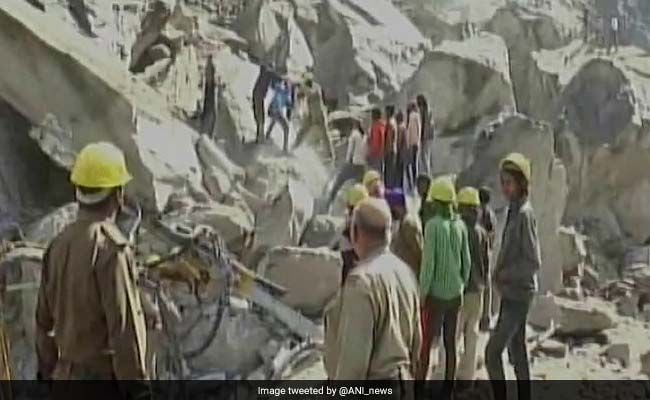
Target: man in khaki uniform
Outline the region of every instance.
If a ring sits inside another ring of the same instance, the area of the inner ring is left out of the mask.
[[[360,259],[356,268],[351,271],[335,303],[328,309],[326,325],[326,342],[325,363],[329,378],[336,380],[410,380],[414,378],[421,344],[418,283],[411,269],[388,250],[390,239],[391,215],[385,200],[369,198],[361,202],[354,211],[351,232],[353,246]]]
[[[76,188],[76,198],[80,206],[78,218],[53,240],[45,254],[36,313],[36,341],[39,378],[59,380],[147,380],[145,369],[146,335],[145,320],[136,283],[136,274],[133,253],[126,238],[115,224],[116,217],[124,202],[123,187],[132,179],[126,168],[124,154],[110,143],[97,143],[86,146],[80,153],[72,170],[71,179]]]
[[[313,81],[311,74],[307,74],[301,95],[306,97],[307,109],[307,113],[303,119],[301,128],[297,134],[294,144],[294,149],[298,147],[308,138],[311,143],[321,145],[320,149],[324,154],[325,158],[329,160],[334,160],[335,154],[332,142],[328,132],[326,108],[323,101],[321,87]]]

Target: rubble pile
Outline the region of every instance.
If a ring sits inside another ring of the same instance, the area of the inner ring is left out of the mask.
[[[614,12],[610,2],[553,0],[540,2],[493,0],[424,1],[420,0],[141,1],[63,0],[46,2],[2,0],[0,8],[0,237],[24,244],[0,253],[0,276],[8,294],[1,310],[11,338],[13,373],[22,378],[34,377],[33,312],[43,247],[77,215],[67,175],[78,150],[92,141],[111,141],[124,150],[134,179],[127,194],[143,206],[145,217],[136,239],[137,255],[145,277],[142,290],[164,325],[150,332],[158,357],[151,357],[150,368],[159,378],[323,378],[319,361],[323,310],[340,287],[341,257],[330,249],[344,223],[341,192],[329,213],[321,207],[334,173],[308,145],[284,156],[274,143],[250,145],[257,135],[250,99],[260,64],[265,63],[295,82],[312,71],[329,105],[347,112],[392,103],[402,108],[420,92],[429,99],[436,125],[434,174],[458,173],[458,185],[490,186],[500,229],[505,223],[506,202],[499,193],[498,161],[510,151],[524,152],[532,161],[532,200],[537,216],[544,263],[540,276],[541,290],[529,318],[534,379],[638,378],[650,375],[650,347],[643,323],[650,322],[650,205],[650,151],[650,73],[647,69],[650,9],[641,1],[626,1],[617,11],[632,21],[620,49],[611,55],[595,41],[583,41],[583,5],[596,14]],[[346,149],[345,133],[332,128],[339,149]],[[305,109],[298,105],[293,130],[299,129]],[[307,370],[294,369],[302,360],[316,357]]]

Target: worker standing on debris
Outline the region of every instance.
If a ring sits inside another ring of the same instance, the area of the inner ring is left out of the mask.
[[[419,159],[419,172],[431,175],[433,172],[433,151],[435,132],[435,128],[431,109],[425,96],[421,94],[417,96],[416,101],[417,107],[421,122],[420,127],[421,131]]]
[[[145,367],[146,333],[145,321],[139,293],[135,283],[136,276],[134,256],[128,240],[114,222],[124,203],[124,186],[131,180],[123,153],[111,143],[95,143],[87,146],[80,152],[71,173],[71,181],[75,187],[79,211],[78,218],[51,242],[44,256],[41,282],[36,313],[36,345],[38,361],[38,374],[41,379],[70,380],[142,380],[147,378]]]
[[[484,186],[479,189],[479,197],[481,204],[479,220],[480,226],[487,232],[488,238],[488,255],[489,267],[488,271],[492,271],[494,262],[492,253],[496,238],[496,228],[497,222],[495,213],[491,206],[491,189]],[[493,303],[495,302],[491,279],[488,277],[486,284],[486,289],[484,292],[484,306],[486,319],[482,319],[480,325],[480,330],[485,332],[489,330],[495,307]]]
[[[286,81],[284,80],[279,80],[274,86],[274,91],[269,110],[269,117],[272,119],[266,133],[266,140],[270,141],[272,131],[276,123],[279,123],[283,131],[283,151],[288,154],[288,144],[290,129],[289,122],[287,118],[287,113],[292,105],[291,94]]]
[[[384,198],[385,194],[385,187],[384,183],[381,178],[381,174],[375,170],[368,170],[363,177],[363,184],[367,190],[370,196],[376,198]]]
[[[394,233],[391,245],[391,249],[395,255],[411,267],[417,277],[419,274],[422,255],[423,237],[422,229],[417,217],[407,212],[406,199],[403,189],[401,187],[386,190],[386,200],[390,207],[393,219],[393,229]]]
[[[358,259],[353,249],[350,236],[351,226],[351,220],[354,209],[358,204],[369,197],[368,193],[365,187],[360,184],[356,184],[348,189],[346,201],[347,210],[346,217],[346,221],[343,230],[332,247],[333,250],[339,250],[341,253],[343,263],[341,283],[345,283],[348,273],[354,268]]]
[[[319,144],[326,160],[334,161],[335,155],[334,148],[329,135],[327,123],[327,115],[322,93],[321,87],[315,83],[312,74],[309,73],[305,75],[304,86],[302,96],[306,96],[307,112],[303,119],[301,128],[297,134],[293,149],[297,148],[308,138],[312,143]]]
[[[407,141],[410,155],[407,168],[407,180],[409,189],[414,191],[416,179],[418,175],[418,162],[422,130],[422,121],[416,103],[413,102],[408,105],[407,110]]]
[[[464,289],[470,275],[471,265],[467,229],[464,223],[454,211],[456,196],[454,185],[449,177],[440,177],[431,182],[428,200],[434,204],[434,216],[426,224],[424,236],[424,246],[420,277],[421,296],[426,300],[424,306],[431,323],[425,328],[421,366],[420,379],[426,379],[429,366],[429,354],[431,347],[437,348],[442,329],[446,357],[445,380],[442,394],[443,398],[449,398],[453,393],[456,375],[457,348],[456,343],[459,313],[462,305]]]
[[[371,112],[371,118],[372,120],[370,130],[370,134],[368,138],[368,163],[369,167],[381,173],[383,171],[385,150],[385,124],[382,119],[381,110],[378,108],[374,108]]]
[[[268,90],[274,79],[277,79],[276,75],[267,64],[262,64],[260,67],[260,71],[252,92],[253,112],[256,125],[256,142],[259,144],[263,139],[265,124],[265,117],[266,113],[265,108],[265,101]]]
[[[391,187],[396,185],[396,167],[397,149],[396,145],[397,123],[395,117],[395,107],[391,105],[385,107],[386,116],[385,121],[385,133],[384,156],[384,181]]]
[[[419,311],[420,305],[417,280],[410,268],[389,251],[391,224],[391,213],[385,201],[369,198],[358,204],[353,213],[351,238],[355,251],[359,258],[359,264],[349,275],[342,290],[328,313],[328,331],[333,330],[336,334],[328,335],[326,343],[326,368],[329,378],[335,380],[411,380],[416,371],[421,342]]]
[[[502,357],[505,347],[509,349],[510,361],[514,366],[518,387],[518,399],[529,400],[531,396],[529,364],[526,345],[526,329],[527,319],[532,300],[537,290],[537,276],[542,260],[537,225],[533,209],[529,200],[529,186],[531,182],[531,163],[523,154],[511,153],[501,163],[501,183],[504,196],[509,202],[509,206],[506,225],[504,229],[500,250],[496,263],[493,279],[501,297],[500,310],[498,320],[488,342],[485,353],[487,370],[490,378],[495,399],[506,398],[506,388]]]
[[[337,177],[331,189],[328,205],[333,203],[339,190],[344,183],[349,180],[361,181],[365,172],[365,165],[367,157],[367,145],[366,136],[361,124],[360,119],[354,117],[353,126],[348,142],[346,157],[346,163],[342,168]]]
[[[426,175],[419,175],[416,180],[416,189],[417,193],[420,198],[419,216],[420,218],[421,224],[424,228],[429,219],[433,216],[432,209],[432,204],[428,200],[428,195],[430,187],[432,180],[430,176]]]
[[[458,194],[459,212],[467,228],[471,262],[471,270],[469,279],[464,293],[459,326],[464,340],[464,350],[459,364],[458,375],[460,381],[470,383],[474,381],[477,361],[477,350],[479,335],[479,326],[481,321],[487,318],[486,310],[484,306],[484,293],[489,275],[489,257],[488,252],[489,240],[487,232],[481,227],[478,220],[481,206],[478,189],[470,187],[465,187]]]

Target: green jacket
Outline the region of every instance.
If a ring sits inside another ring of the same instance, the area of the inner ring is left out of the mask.
[[[420,273],[421,296],[430,296],[444,300],[450,300],[462,295],[466,284],[469,278],[471,269],[471,260],[467,229],[465,224],[455,212],[450,207],[446,208],[438,206],[433,216],[425,225],[423,257]]]

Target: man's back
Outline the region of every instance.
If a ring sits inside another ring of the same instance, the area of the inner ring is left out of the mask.
[[[121,379],[144,379],[144,357],[146,334],[139,296],[134,283],[135,279],[124,248],[127,242],[113,223],[82,216],[78,221],[69,226],[52,242],[45,256],[37,312],[37,343],[40,368],[60,379],[79,379],[76,372],[81,370],[92,371],[89,376],[98,379],[112,376]],[[49,329],[54,333],[53,343],[49,335]]]
[[[359,264],[349,275],[337,304],[334,307],[333,323],[327,329],[337,329],[336,344],[330,347],[334,350],[330,355],[328,372],[331,378],[340,380],[413,378],[421,345],[420,319],[419,314],[420,306],[417,280],[410,268],[389,251],[385,251]]]

